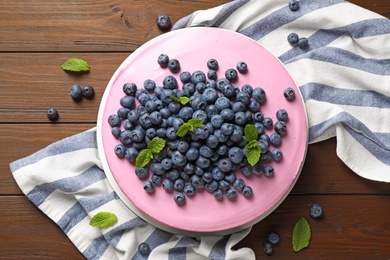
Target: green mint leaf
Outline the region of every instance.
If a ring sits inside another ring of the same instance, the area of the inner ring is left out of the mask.
[[[192,126],[186,123],[182,124],[184,125],[181,125],[176,134],[176,135],[180,137],[184,137],[187,134],[191,127]]]
[[[137,155],[136,160],[136,167],[140,167],[139,168],[146,166],[149,163],[152,158],[153,160],[153,155],[151,150],[147,149],[144,149]]]
[[[306,219],[302,217],[296,224],[294,227],[293,232],[292,242],[294,251],[297,252],[308,246],[310,241],[311,235],[311,231],[310,226]]]
[[[185,105],[191,100],[187,97],[185,96],[180,97],[176,97],[172,95],[173,96],[170,96],[171,99],[176,102],[180,103],[181,105]]]
[[[90,66],[89,65],[85,60],[77,58],[70,58],[62,64],[62,69],[66,71],[79,72],[89,71],[90,70]]]
[[[204,121],[201,119],[191,119],[186,123],[188,124],[192,125],[191,126],[199,128],[203,123]]]
[[[161,150],[165,147],[165,143],[166,143],[164,139],[158,137],[153,139],[148,143],[147,147],[153,154],[157,154],[160,153]]]
[[[96,214],[95,214],[90,221],[89,225],[94,226],[92,227],[106,228],[111,226],[115,224],[118,220],[116,215],[112,213],[108,212],[100,212]]]
[[[247,124],[244,129],[244,134],[247,141],[247,142],[251,142],[252,140],[256,140],[257,142],[258,136],[258,132],[256,127],[252,124]]]
[[[251,140],[246,146],[246,155],[248,163],[252,166],[253,166],[259,161],[261,154],[260,148],[258,143],[257,140]]]

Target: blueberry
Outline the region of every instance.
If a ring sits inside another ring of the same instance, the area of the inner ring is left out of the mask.
[[[248,95],[252,96],[253,88],[251,85],[247,84],[246,84],[242,86],[241,91],[248,94]]]
[[[184,84],[183,89],[185,91],[190,95],[194,94],[196,88],[194,83],[190,82],[188,82]]]
[[[211,163],[209,159],[202,156],[199,156],[196,161],[196,165],[199,167],[203,169],[205,169],[209,167]]]
[[[286,121],[288,118],[288,112],[284,109],[280,109],[276,112],[276,116],[278,120],[282,121]]]
[[[220,189],[216,189],[218,190],[215,190],[213,194],[215,198],[219,200],[222,199],[223,199],[223,191]]]
[[[260,139],[259,141],[258,139],[259,148],[260,146],[260,151],[263,153],[267,151],[269,146],[268,142],[265,141]]]
[[[222,127],[220,128],[222,133],[225,135],[229,136],[233,133],[234,129],[234,124],[230,123],[224,123],[220,126]]]
[[[199,154],[204,157],[206,158],[210,158],[212,155],[213,149],[206,145],[202,145],[199,149]]]
[[[260,103],[255,100],[251,100],[248,106],[248,109],[253,113],[259,112],[260,108]]]
[[[236,95],[235,91],[235,87],[231,84],[227,84],[222,87],[222,94],[226,97],[231,98]]]
[[[121,106],[126,108],[133,109],[135,106],[135,101],[134,97],[130,96],[125,96],[121,98],[120,101]]]
[[[181,108],[179,112],[179,116],[182,120],[187,121],[192,118],[192,116],[194,112],[194,110],[190,107],[184,107],[182,108]]]
[[[135,172],[136,176],[140,178],[140,179],[144,179],[147,178],[148,174],[149,176],[149,172],[148,168],[144,167],[145,168],[141,168],[137,167],[135,170]]]
[[[134,83],[125,83],[123,86],[123,92],[127,95],[135,96],[137,89],[137,85]]]
[[[212,174],[213,179],[217,181],[220,181],[224,179],[225,177],[225,173],[221,171],[218,167],[214,168],[213,168],[211,172]]]
[[[190,147],[186,153],[185,155],[187,159],[187,160],[192,161],[196,160],[198,158],[199,154],[199,153],[198,149],[194,147]]]
[[[176,78],[171,75],[168,75],[168,76],[164,78],[163,83],[163,88],[168,89],[176,89],[178,85]]]
[[[294,33],[290,33],[287,38],[287,41],[292,45],[296,45],[298,42],[299,38],[298,34]]]
[[[183,71],[185,72],[180,73],[179,78],[180,79],[182,83],[186,83],[190,82],[191,78],[191,73],[187,71]]]
[[[298,43],[297,42],[298,47],[303,48],[301,49],[306,49],[309,45],[308,39],[304,37],[300,37],[302,38],[299,38]]]
[[[214,80],[218,79],[217,78],[217,74],[216,70],[210,69],[209,71],[208,69],[207,76],[208,78]]]
[[[153,174],[151,178],[152,182],[156,185],[161,185],[163,181],[163,177],[159,175]]]
[[[241,73],[246,73],[248,69],[247,64],[245,62],[241,61],[239,62],[238,62],[236,66],[237,70]]]
[[[295,97],[295,90],[293,88],[289,87],[285,89],[283,93],[284,97],[288,100],[293,100]]]
[[[216,59],[212,58],[208,60],[207,63],[207,67],[210,69],[217,70],[218,68],[218,61]]]
[[[155,174],[158,175],[162,175],[166,173],[164,172],[166,172],[161,163],[156,162],[152,162],[154,163],[151,163],[150,167],[150,171]]]
[[[271,243],[267,241],[268,242],[263,243],[263,252],[267,255],[272,255],[273,253],[273,247],[272,243]]]
[[[120,127],[112,127],[111,131],[112,135],[116,138],[120,138],[119,137],[121,133],[121,131]]]
[[[199,70],[194,72],[193,71],[191,78],[191,82],[196,85],[197,83],[201,82],[205,83],[206,81],[206,77],[205,73]]]
[[[137,110],[130,110],[127,115],[127,119],[132,123],[136,123],[137,122],[139,118],[139,114]],[[138,107],[140,107],[139,105]],[[146,109],[145,110],[146,112]]]
[[[170,59],[168,63],[168,68],[172,73],[176,73],[179,72],[181,67],[180,66],[180,62],[176,59]]]
[[[51,121],[56,121],[58,119],[59,115],[58,110],[55,108],[49,108],[46,112],[46,114],[47,118]]]
[[[242,129],[237,129],[239,128],[235,129],[234,130],[231,136],[230,135],[230,140],[231,140],[236,143],[240,143],[243,139],[244,137],[244,133]]]
[[[138,253],[143,256],[148,256],[150,254],[151,250],[149,244],[148,244],[144,242],[140,244],[139,243],[138,249]]]
[[[299,8],[299,1],[297,0],[290,0],[289,3],[289,9],[292,11],[297,11]]]
[[[183,192],[184,190],[184,192],[187,196],[191,196],[195,195],[195,188],[190,184],[186,184],[184,187]]]
[[[213,180],[212,173],[209,171],[206,171],[206,173],[205,171],[201,177],[202,179],[205,183],[211,183]]]
[[[239,178],[237,179],[233,182],[233,186],[236,190],[241,191],[243,190],[246,185],[245,184],[244,180]]]
[[[240,166],[240,170],[242,174],[246,177],[250,177],[252,174],[252,166],[248,165],[245,166],[241,167]]]
[[[270,165],[268,165],[264,167],[264,172],[265,176],[269,177],[273,176],[274,172],[274,168]]]
[[[260,104],[264,102],[266,98],[266,94],[264,90],[265,89],[259,88],[255,88],[254,90],[253,88],[252,97]]]
[[[144,190],[148,192],[149,193],[150,193],[154,191],[154,183],[152,181],[148,180],[147,179],[144,183]]]
[[[233,184],[236,179],[236,174],[234,173],[228,173],[230,174],[226,174],[224,178],[228,183]]]
[[[229,188],[226,192],[226,197],[230,199],[232,199],[236,198],[237,194],[237,191],[233,188]]]
[[[269,233],[267,237],[268,242],[269,242],[273,245],[275,245],[279,243],[280,241],[280,237],[278,233],[273,231]]]
[[[262,122],[262,123],[266,129],[271,129],[273,125],[273,120],[269,117],[265,117]]]
[[[184,167],[183,170],[185,173],[190,175],[195,173],[195,165],[193,163],[189,162],[187,162]]]
[[[125,158],[129,161],[133,163],[135,162],[138,155],[138,151],[133,147],[131,147],[127,149],[125,153]]]
[[[147,94],[147,91],[143,88],[139,89],[137,89],[135,95],[136,98],[140,98],[138,97],[142,94]]]
[[[224,109],[220,112],[220,114],[225,122],[233,122],[235,117],[235,114],[232,109],[228,108]]]
[[[169,179],[164,179],[162,186],[164,190],[168,191],[172,191],[173,189],[173,181]]]
[[[209,183],[206,183],[205,185],[205,189],[208,191],[213,193],[214,191],[218,189],[218,182],[214,180]]]
[[[276,133],[272,133],[274,134],[271,134],[270,139],[270,143],[275,146],[276,146],[280,145],[281,141],[282,140],[280,135]]]
[[[242,126],[246,124],[247,122],[247,120],[246,113],[242,112],[237,112],[235,115],[234,121],[237,125],[241,125]]]
[[[125,130],[123,131],[122,131],[119,137],[120,140],[122,144],[127,145],[128,145],[132,144],[131,133],[131,131],[129,130]]]
[[[286,123],[282,121],[277,121],[275,124],[274,128],[275,132],[279,134],[280,135],[284,135],[286,133],[287,129]]]
[[[245,186],[242,190],[243,195],[248,198],[252,196],[253,195],[253,191],[251,187],[249,186]]]
[[[204,183],[200,176],[196,175],[192,175],[194,176],[191,176],[190,181],[191,185],[195,188],[200,188],[204,187]]]
[[[279,161],[282,159],[283,155],[280,149],[276,148],[271,151],[271,155],[274,160]]]
[[[235,82],[238,78],[237,70],[236,70],[232,68],[231,69],[227,69],[225,72],[225,78],[229,81],[231,82]]]
[[[174,182],[174,189],[177,191],[183,191],[185,185],[185,181],[184,180],[179,178],[180,179],[176,179]]]
[[[123,158],[125,155],[126,149],[124,145],[123,144],[119,144],[115,146],[114,151],[117,156],[121,158]]]
[[[155,111],[151,113],[149,117],[151,122],[152,122],[152,124],[156,125],[160,124],[162,120],[162,117],[160,113],[161,112]]]
[[[187,152],[189,148],[189,146],[188,142],[187,142],[183,140],[179,141],[177,149],[179,152],[183,153],[183,154]]]
[[[217,80],[216,85],[216,89],[220,91],[222,91],[222,89],[225,85],[230,84],[231,84],[228,79],[224,78],[221,78]]]
[[[226,173],[231,171],[233,167],[233,163],[232,162],[229,158],[221,158],[218,163],[218,166],[219,170]]]
[[[171,25],[171,21],[170,17],[166,14],[160,14],[162,15],[158,15],[158,17],[156,19],[156,23],[159,29],[166,31],[170,29]]]
[[[264,166],[260,163],[256,163],[258,164],[255,164],[252,168],[253,173],[256,175],[260,175],[264,173]]]
[[[206,88],[202,94],[203,99],[209,104],[214,104],[215,102],[218,98],[218,93],[215,89],[211,88]]]
[[[85,98],[90,99],[92,99],[93,98],[95,93],[94,88],[90,85],[86,85],[84,86],[83,86],[82,90],[82,94]]]
[[[116,114],[111,114],[108,118],[108,123],[111,127],[115,127],[120,125],[121,123],[121,118]]]
[[[203,97],[199,95],[200,96],[197,96],[193,97],[191,101],[190,100],[190,104],[194,111],[195,110],[203,110],[207,107],[207,103],[203,98]]]
[[[316,219],[324,217],[323,216],[323,209],[321,205],[319,204],[312,204],[310,208],[310,215],[311,217]]]
[[[71,86],[70,93],[71,98],[77,101],[79,101],[82,97],[82,91],[81,87],[77,84],[75,84]]]
[[[218,138],[214,135],[209,135],[207,139],[206,138],[206,142],[207,146],[213,149],[217,147],[219,143]]]
[[[160,54],[157,59],[158,64],[162,67],[164,68],[168,67],[169,57],[167,54]]]

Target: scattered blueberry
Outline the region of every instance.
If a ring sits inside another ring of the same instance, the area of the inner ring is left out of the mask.
[[[247,64],[245,62],[241,61],[239,62],[238,62],[236,67],[237,69],[240,73],[246,73],[248,70]]]
[[[278,233],[273,231],[269,233],[267,238],[268,242],[269,242],[273,245],[275,245],[279,243],[280,241],[280,237]]]
[[[209,59],[207,62],[207,66],[209,69],[216,70],[218,69],[218,62],[217,60],[212,58],[213,59]]]
[[[82,94],[85,98],[90,99],[94,97],[95,91],[94,93],[94,88],[90,85],[86,85],[84,86],[83,86],[82,90]]]
[[[54,121],[56,121],[58,119],[59,115],[58,110],[55,108],[51,108],[47,110],[46,115],[47,116],[49,120]]]
[[[174,196],[174,201],[179,205],[181,205],[185,203],[186,199],[185,195],[183,195],[185,194],[181,192],[177,192]]]
[[[293,88],[289,87],[285,89],[283,93],[284,97],[288,100],[293,100],[295,97],[295,90]]]
[[[308,39],[304,37],[303,37],[299,38],[299,39],[297,43],[298,47],[303,48],[301,49],[306,49],[309,45]]]
[[[144,243],[139,244],[138,249],[139,254],[143,256],[148,256],[151,252],[151,250],[149,244],[145,243],[147,242],[142,242]]]
[[[316,219],[324,217],[323,216],[323,209],[321,205],[319,204],[312,204],[310,208],[310,215],[311,217]]]
[[[298,42],[299,38],[298,34],[294,33],[290,33],[287,38],[287,41],[292,45],[296,45]]]
[[[162,54],[158,57],[157,61],[160,66],[164,68],[168,67],[169,57],[167,54]]]
[[[176,59],[171,59],[170,61],[169,59],[168,66],[169,70],[174,73],[177,73],[180,69],[180,62]]]
[[[149,192],[149,193],[154,191],[154,183],[152,181],[148,180],[147,179],[144,183],[144,190],[148,192]]]
[[[156,23],[159,28],[164,31],[166,31],[170,29],[171,25],[171,21],[170,17],[166,14],[160,14],[156,19]]]
[[[299,1],[297,0],[290,0],[289,5],[289,9],[292,11],[296,11],[298,10],[300,6],[299,5]]]
[[[267,241],[268,242],[263,243],[263,252],[267,255],[272,255],[273,253],[273,244]]]
[[[71,86],[70,93],[71,98],[77,101],[79,101],[82,97],[82,91],[81,87],[77,84],[75,84]]]

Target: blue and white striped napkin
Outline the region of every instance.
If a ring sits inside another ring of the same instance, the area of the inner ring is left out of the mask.
[[[354,172],[368,179],[390,182],[390,122],[385,119],[390,119],[390,20],[362,8],[341,0],[301,0],[299,10],[292,12],[288,7],[288,0],[237,0],[208,10],[198,11],[178,21],[172,29],[178,29],[191,26],[207,26],[220,27],[242,33],[256,40],[270,51],[284,63],[298,85],[306,103],[309,121],[310,143],[317,142],[336,136],[337,140],[337,154]],[[146,241],[152,249],[149,259],[255,259],[254,253],[250,248],[231,249],[249,233],[251,229],[225,236],[214,236],[206,235],[196,238],[169,233],[154,227],[129,210],[114,192],[103,171],[97,149],[95,128],[59,141],[27,157],[11,163],[10,167],[16,182],[29,199],[58,225],[87,259],[145,259],[137,251],[138,244]],[[93,228],[88,223],[94,214],[102,211],[114,212],[118,217],[118,223],[107,229]],[[305,49],[291,46],[287,41],[287,37],[292,31],[309,40],[309,47]]]

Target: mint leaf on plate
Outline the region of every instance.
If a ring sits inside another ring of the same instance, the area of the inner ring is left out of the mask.
[[[70,58],[62,64],[62,69],[66,71],[79,72],[83,72],[91,70],[89,65],[85,60],[77,58]]]
[[[293,232],[292,242],[294,251],[297,252],[308,246],[310,241],[311,235],[311,231],[310,226],[306,219],[302,217],[296,224],[294,227]]]
[[[105,228],[109,227],[115,224],[118,220],[116,215],[112,213],[108,212],[99,212],[92,217],[89,224],[94,227]]]

